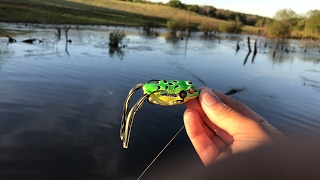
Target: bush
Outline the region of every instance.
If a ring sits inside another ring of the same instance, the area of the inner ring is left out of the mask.
[[[286,35],[290,35],[290,28],[286,26],[284,22],[275,20],[276,21],[274,21],[268,25],[267,32],[269,36],[278,37],[284,36]]]
[[[230,24],[220,24],[219,27],[219,31],[223,32],[234,33],[241,33],[242,31],[242,23],[236,22],[234,22]]]
[[[198,27],[198,29],[202,31],[204,34],[204,36],[210,36],[213,34],[211,33],[218,30],[218,28],[217,24],[212,23],[208,22],[202,22]]]
[[[156,29],[161,27],[159,23],[158,22],[149,20],[149,21],[144,22],[143,29],[145,31],[148,33],[155,32]]]
[[[167,23],[167,27],[170,31],[170,33],[175,35],[177,31],[186,31],[187,27],[187,23],[185,19],[179,18],[181,19],[176,19],[168,20]]]
[[[109,46],[114,47],[119,47],[119,43],[122,43],[122,41],[125,36],[123,29],[122,31],[117,30],[117,31],[110,33],[109,38]]]

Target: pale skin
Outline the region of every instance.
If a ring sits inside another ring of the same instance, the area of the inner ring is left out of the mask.
[[[242,152],[249,151],[261,146],[273,144],[277,142],[288,142],[288,139],[284,135],[271,125],[263,118],[252,110],[243,104],[217,91],[212,92],[212,90],[207,88],[202,88],[198,98],[186,102],[186,106],[187,108],[184,114],[184,121],[187,133],[196,151],[205,165],[209,165],[216,161],[233,155]]]

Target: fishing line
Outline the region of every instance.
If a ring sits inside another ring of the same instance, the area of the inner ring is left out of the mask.
[[[141,180],[140,179],[150,167],[163,152],[176,137],[182,130],[185,126],[184,124],[180,129],[172,138],[164,147],[158,154],[145,169],[137,179],[137,180]]]
[[[177,63],[173,62],[166,62],[169,64],[173,65],[175,67],[184,71],[190,75],[195,78],[204,85],[206,86],[206,83],[200,78],[196,75],[190,71],[186,69]]]

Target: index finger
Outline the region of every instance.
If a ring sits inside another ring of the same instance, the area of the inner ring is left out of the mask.
[[[211,121],[207,116],[202,107],[199,101],[199,98],[197,98],[192,100],[191,100],[185,103],[187,110],[190,109],[196,110],[201,118],[205,124],[221,138],[225,143],[230,144],[234,141],[230,134],[226,132],[226,131],[222,129]],[[187,129],[187,124],[186,127]]]
[[[196,110],[199,114],[202,119],[205,115],[206,116],[201,106],[198,98],[194,98],[196,99],[193,99],[189,101],[188,100],[185,104],[186,108],[191,109],[192,109]]]

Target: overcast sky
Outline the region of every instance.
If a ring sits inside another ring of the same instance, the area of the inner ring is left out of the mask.
[[[309,10],[320,9],[320,0],[179,0],[183,3],[186,4],[209,5],[213,6],[219,9],[226,9],[234,11],[239,12],[264,16],[269,17],[273,17],[276,11],[283,9],[293,9],[296,13],[300,14],[305,13]],[[170,0],[150,0],[153,2],[162,2],[166,3]]]

